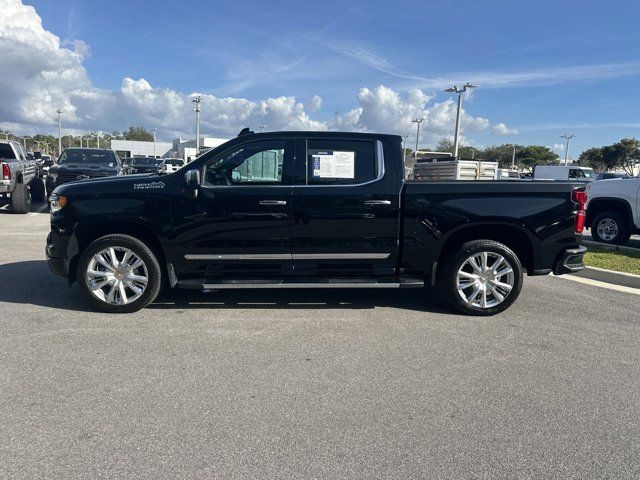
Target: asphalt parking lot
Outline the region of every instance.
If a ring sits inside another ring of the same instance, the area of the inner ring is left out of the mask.
[[[167,294],[149,308],[132,315],[116,316],[89,311],[76,291],[48,271],[43,252],[48,225],[48,213],[16,215],[0,210],[0,478],[524,478],[639,478],[640,462],[640,296],[602,289],[555,277],[526,278],[522,296],[510,310],[492,318],[477,318],[454,315],[422,297],[420,291],[263,291]]]

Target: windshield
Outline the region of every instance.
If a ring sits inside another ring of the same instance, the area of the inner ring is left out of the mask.
[[[177,166],[179,166],[183,165],[183,162],[180,160],[166,160],[165,163],[166,164]]]
[[[590,169],[585,169],[581,171],[585,172],[584,173],[584,176],[588,178],[592,178],[594,179],[596,178],[596,174],[594,170]]]
[[[153,158],[139,157],[133,159],[132,163],[136,165],[142,165],[149,166],[158,165],[160,164],[162,160]]]
[[[111,166],[115,166],[117,164],[115,154],[109,151],[91,150],[82,150],[78,149],[76,150],[67,150],[63,152],[59,160],[58,164],[99,164]]]

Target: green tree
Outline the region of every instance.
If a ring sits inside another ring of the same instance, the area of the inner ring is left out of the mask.
[[[628,174],[633,175],[633,166],[640,161],[640,143],[634,138],[628,139],[623,139],[612,145],[602,147],[602,154],[605,164],[610,166],[610,168],[620,167]]]
[[[502,144],[504,145],[494,146],[488,147],[483,150],[480,155],[483,160],[492,161],[498,161],[500,168],[510,168],[512,163],[513,151],[513,145],[509,144]],[[524,147],[516,146],[516,150],[522,149]]]
[[[141,126],[136,127],[130,127],[127,131],[122,133],[122,134],[126,140],[141,141],[153,141],[153,133],[147,130]]]
[[[521,147],[516,149],[516,161],[522,168],[531,169],[536,165],[550,165],[557,164],[559,159],[558,155],[549,148],[545,146],[537,145],[528,145],[530,146]]]
[[[581,153],[578,159],[578,164],[582,166],[589,167],[593,168],[595,171],[600,172],[607,171],[610,169],[605,161],[603,153],[603,149],[599,147],[594,147],[586,150]]]
[[[454,147],[454,146],[453,142],[446,137],[443,137],[436,145],[434,149],[435,151],[440,152],[444,152],[453,153]]]

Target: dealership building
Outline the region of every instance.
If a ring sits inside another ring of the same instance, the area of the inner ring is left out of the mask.
[[[196,139],[186,140],[179,138],[173,140],[171,143],[165,142],[131,141],[127,140],[111,140],[111,149],[115,151],[120,158],[125,158],[139,156],[165,158],[181,158],[187,161],[194,159],[197,155],[196,143]],[[226,142],[228,139],[209,137],[200,137],[200,150],[214,148]]]

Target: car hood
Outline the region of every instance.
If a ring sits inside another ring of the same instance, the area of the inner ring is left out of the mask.
[[[114,193],[133,193],[137,192],[141,193],[157,191],[161,191],[165,189],[172,175],[166,175],[144,174],[137,174],[88,179],[75,181],[58,186],[54,191],[55,194],[64,195]]]

